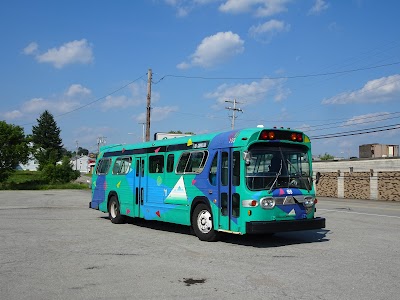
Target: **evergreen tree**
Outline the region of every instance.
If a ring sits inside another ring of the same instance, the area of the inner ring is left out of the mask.
[[[55,165],[57,161],[61,160],[63,152],[63,148],[62,139],[60,138],[60,134],[61,130],[57,125],[52,114],[46,110],[40,115],[39,119],[37,119],[38,125],[32,127],[32,140],[34,144],[35,149],[34,156],[38,160],[39,164],[39,169],[43,169],[46,165],[50,164]]]
[[[9,124],[3,121],[0,121],[0,182],[5,180],[15,169],[19,163],[27,163],[29,155],[29,150],[28,143],[26,138],[22,127]]]

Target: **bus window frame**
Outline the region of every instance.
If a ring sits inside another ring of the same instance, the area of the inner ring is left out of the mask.
[[[110,158],[101,158],[98,163],[96,169],[96,175],[107,175],[110,169],[112,163],[112,159]],[[103,167],[103,165],[104,161],[108,161],[108,165],[106,170],[103,172],[99,172],[99,169]]]
[[[128,156],[120,156],[115,159],[112,170],[112,175],[124,175],[128,174],[131,167],[132,161],[132,157]],[[115,171],[114,169],[118,161],[122,161],[125,162],[126,160],[127,158],[129,161],[128,167],[129,168],[125,169],[125,172],[121,172],[123,165],[122,163],[119,167],[119,168],[118,172],[113,172]]]
[[[157,174],[164,173],[165,167],[165,155],[163,154],[157,154],[153,155],[149,155],[148,160],[148,173],[151,174]],[[161,163],[161,170],[157,171],[156,170],[155,168],[153,171],[153,166],[155,162],[157,165],[157,161]]]
[[[200,174],[204,169],[209,156],[209,151],[207,150],[196,150],[194,151],[183,151],[180,156],[177,162],[175,173],[178,174]],[[188,168],[190,162],[192,161],[191,158],[198,153],[203,153],[203,155],[200,163],[199,166],[196,171],[192,171],[190,172],[186,171]],[[180,164],[183,157],[188,155],[188,157],[186,161],[182,172],[177,169],[179,168],[181,164]]]
[[[172,173],[174,170],[175,154],[173,153],[169,153],[167,156],[166,168],[166,172],[168,173]]]

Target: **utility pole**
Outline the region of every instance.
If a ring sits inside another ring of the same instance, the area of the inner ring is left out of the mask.
[[[76,140],[76,152],[75,163],[76,161],[75,166],[75,170],[79,169],[77,168],[78,154],[78,140]]]
[[[144,143],[145,139],[145,124],[147,123],[144,122],[139,123],[137,124],[142,124],[142,140]]]
[[[102,144],[106,144],[106,137],[102,136],[100,136],[97,138],[98,154],[100,153],[100,145]]]
[[[152,73],[152,69],[149,69],[148,72],[147,94],[147,98],[146,117],[146,141],[150,141],[150,122],[151,104],[151,91]]]
[[[232,116],[229,117],[232,119],[231,126],[232,130],[234,129],[235,121],[236,118],[235,113],[237,111],[239,111],[243,113],[243,110],[239,108],[236,107],[236,104],[241,104],[235,100],[237,99],[232,100],[234,101],[226,100],[224,102],[233,103],[233,107],[226,107],[226,109],[231,110],[232,110]]]

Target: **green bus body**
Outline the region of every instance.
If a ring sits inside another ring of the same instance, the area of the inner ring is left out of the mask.
[[[110,214],[110,219],[115,223],[122,222],[125,216],[142,218],[192,226],[197,236],[202,240],[215,240],[220,231],[243,234],[270,233],[325,228],[325,218],[314,218],[315,206],[315,192],[312,179],[311,146],[309,138],[303,132],[281,129],[250,128],[225,132],[161,140],[129,145],[110,145],[100,148],[92,180],[92,197],[89,207]]]

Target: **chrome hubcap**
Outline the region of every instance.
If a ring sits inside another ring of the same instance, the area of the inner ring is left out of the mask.
[[[210,232],[212,228],[212,221],[210,212],[206,211],[208,210],[203,210],[198,214],[197,221],[197,225],[200,231],[205,234]]]

